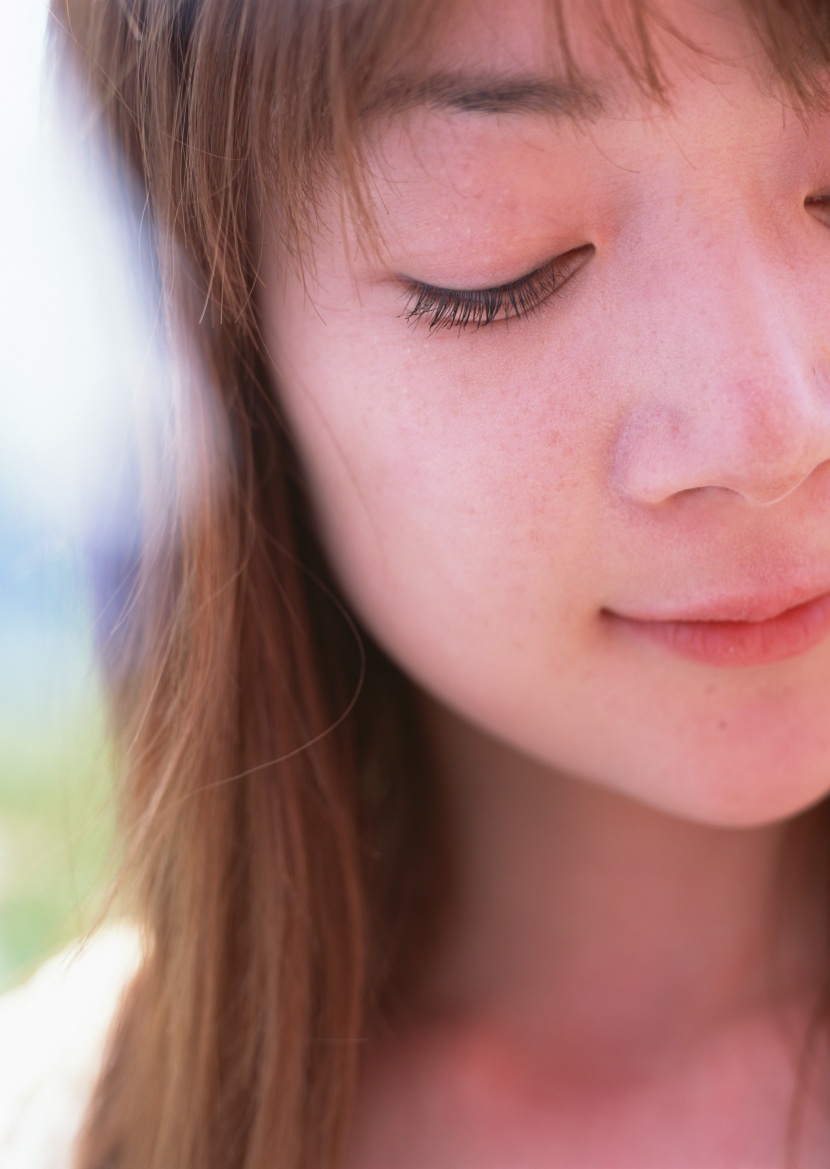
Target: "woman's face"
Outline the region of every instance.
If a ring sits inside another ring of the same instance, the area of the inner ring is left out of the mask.
[[[324,541],[352,605],[378,640],[421,687],[466,720],[560,772],[601,782],[661,808],[724,826],[770,822],[803,808],[830,790],[830,638],[827,602],[768,620],[830,590],[830,207],[830,117],[798,117],[774,88],[737,5],[666,0],[659,7],[704,53],[658,33],[662,65],[673,87],[668,109],[637,94],[615,59],[575,20],[570,23],[577,55],[597,82],[597,94],[577,94],[556,83],[546,54],[544,0],[471,0],[460,5],[431,62],[435,75],[419,92],[432,100],[389,112],[373,131],[370,159],[382,252],[361,248],[333,196],[302,280],[266,262],[263,315],[282,400],[305,465]],[[508,293],[461,297],[435,291],[502,287],[538,270],[538,276],[515,290],[516,316]]]

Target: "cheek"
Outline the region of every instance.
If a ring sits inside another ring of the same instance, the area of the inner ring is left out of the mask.
[[[533,344],[514,347],[509,361],[492,338],[456,337],[376,338],[371,346],[348,330],[303,319],[281,329],[277,343],[284,362],[283,400],[305,466],[323,538],[343,586],[363,620],[392,652],[427,654],[433,638],[447,655],[469,655],[471,638],[478,653],[493,659],[545,629],[548,642],[573,605],[590,605],[590,551],[596,544],[603,454],[590,393],[589,371],[573,367],[570,388],[562,386]]]
[[[805,675],[785,694],[777,683],[764,690],[755,674],[720,676],[713,688],[706,673],[607,638],[598,611],[617,600],[614,589],[653,590],[668,529],[644,526],[614,491],[613,467],[621,420],[632,407],[632,369],[647,385],[683,384],[683,361],[660,365],[635,323],[610,310],[579,322],[567,335],[586,337],[582,349],[566,337],[555,350],[543,318],[537,332],[529,323],[509,346],[485,334],[475,337],[401,335],[400,323],[305,311],[299,294],[266,321],[270,351],[280,354],[281,398],[304,465],[324,544],[347,596],[368,629],[413,680],[497,738],[572,774],[591,777],[680,814],[727,824],[755,823],[790,814],[824,792],[830,730],[824,707],[827,654],[804,664]],[[676,553],[689,564],[688,540]]]

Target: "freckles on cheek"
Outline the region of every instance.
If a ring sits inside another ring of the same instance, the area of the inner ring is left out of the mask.
[[[398,327],[371,330],[365,320],[297,316],[288,309],[275,344],[286,363],[285,407],[304,461],[324,539],[342,575],[387,590],[418,580],[422,588],[448,586],[472,604],[485,576],[508,602],[538,608],[540,594],[557,589],[578,547],[591,539],[591,466],[597,466],[594,394],[579,361],[572,362],[567,376],[565,354],[555,354],[529,330],[499,336],[399,336]]]
[[[534,447],[521,422],[512,427],[493,418],[462,427],[425,428],[410,422],[392,429],[397,457],[388,462],[370,495],[385,570],[393,587],[417,592],[423,605],[439,605],[452,623],[474,614],[481,628],[504,623],[503,637],[512,627],[514,640],[529,636],[543,623],[547,628],[570,592],[590,529],[558,463],[567,453],[567,444],[552,431],[537,432],[538,444]],[[521,622],[511,619],[521,612]]]
[[[393,495],[417,514],[422,507],[434,515],[437,507],[443,507],[446,519],[466,517],[523,528],[530,522],[542,519],[549,505],[573,483],[572,444],[548,413],[530,407],[520,394],[477,384],[475,397],[450,377],[441,384],[408,386],[404,399],[394,403],[386,416],[377,418],[379,429],[368,438]]]

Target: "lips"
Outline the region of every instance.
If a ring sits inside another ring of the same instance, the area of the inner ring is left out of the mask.
[[[605,610],[605,617],[622,633],[649,641],[682,658],[718,667],[740,667],[769,664],[798,656],[815,647],[830,633],[830,590],[783,608],[773,598],[756,598],[730,601],[666,618],[638,617]]]

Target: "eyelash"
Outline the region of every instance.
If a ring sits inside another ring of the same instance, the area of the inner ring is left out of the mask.
[[[414,281],[409,286],[409,305],[402,315],[408,324],[415,324],[420,320],[429,316],[429,333],[444,329],[479,329],[499,320],[508,321],[511,317],[525,318],[539,310],[550,297],[556,295],[593,250],[593,245],[584,245],[561,255],[525,276],[502,286],[486,289],[445,289]]]

